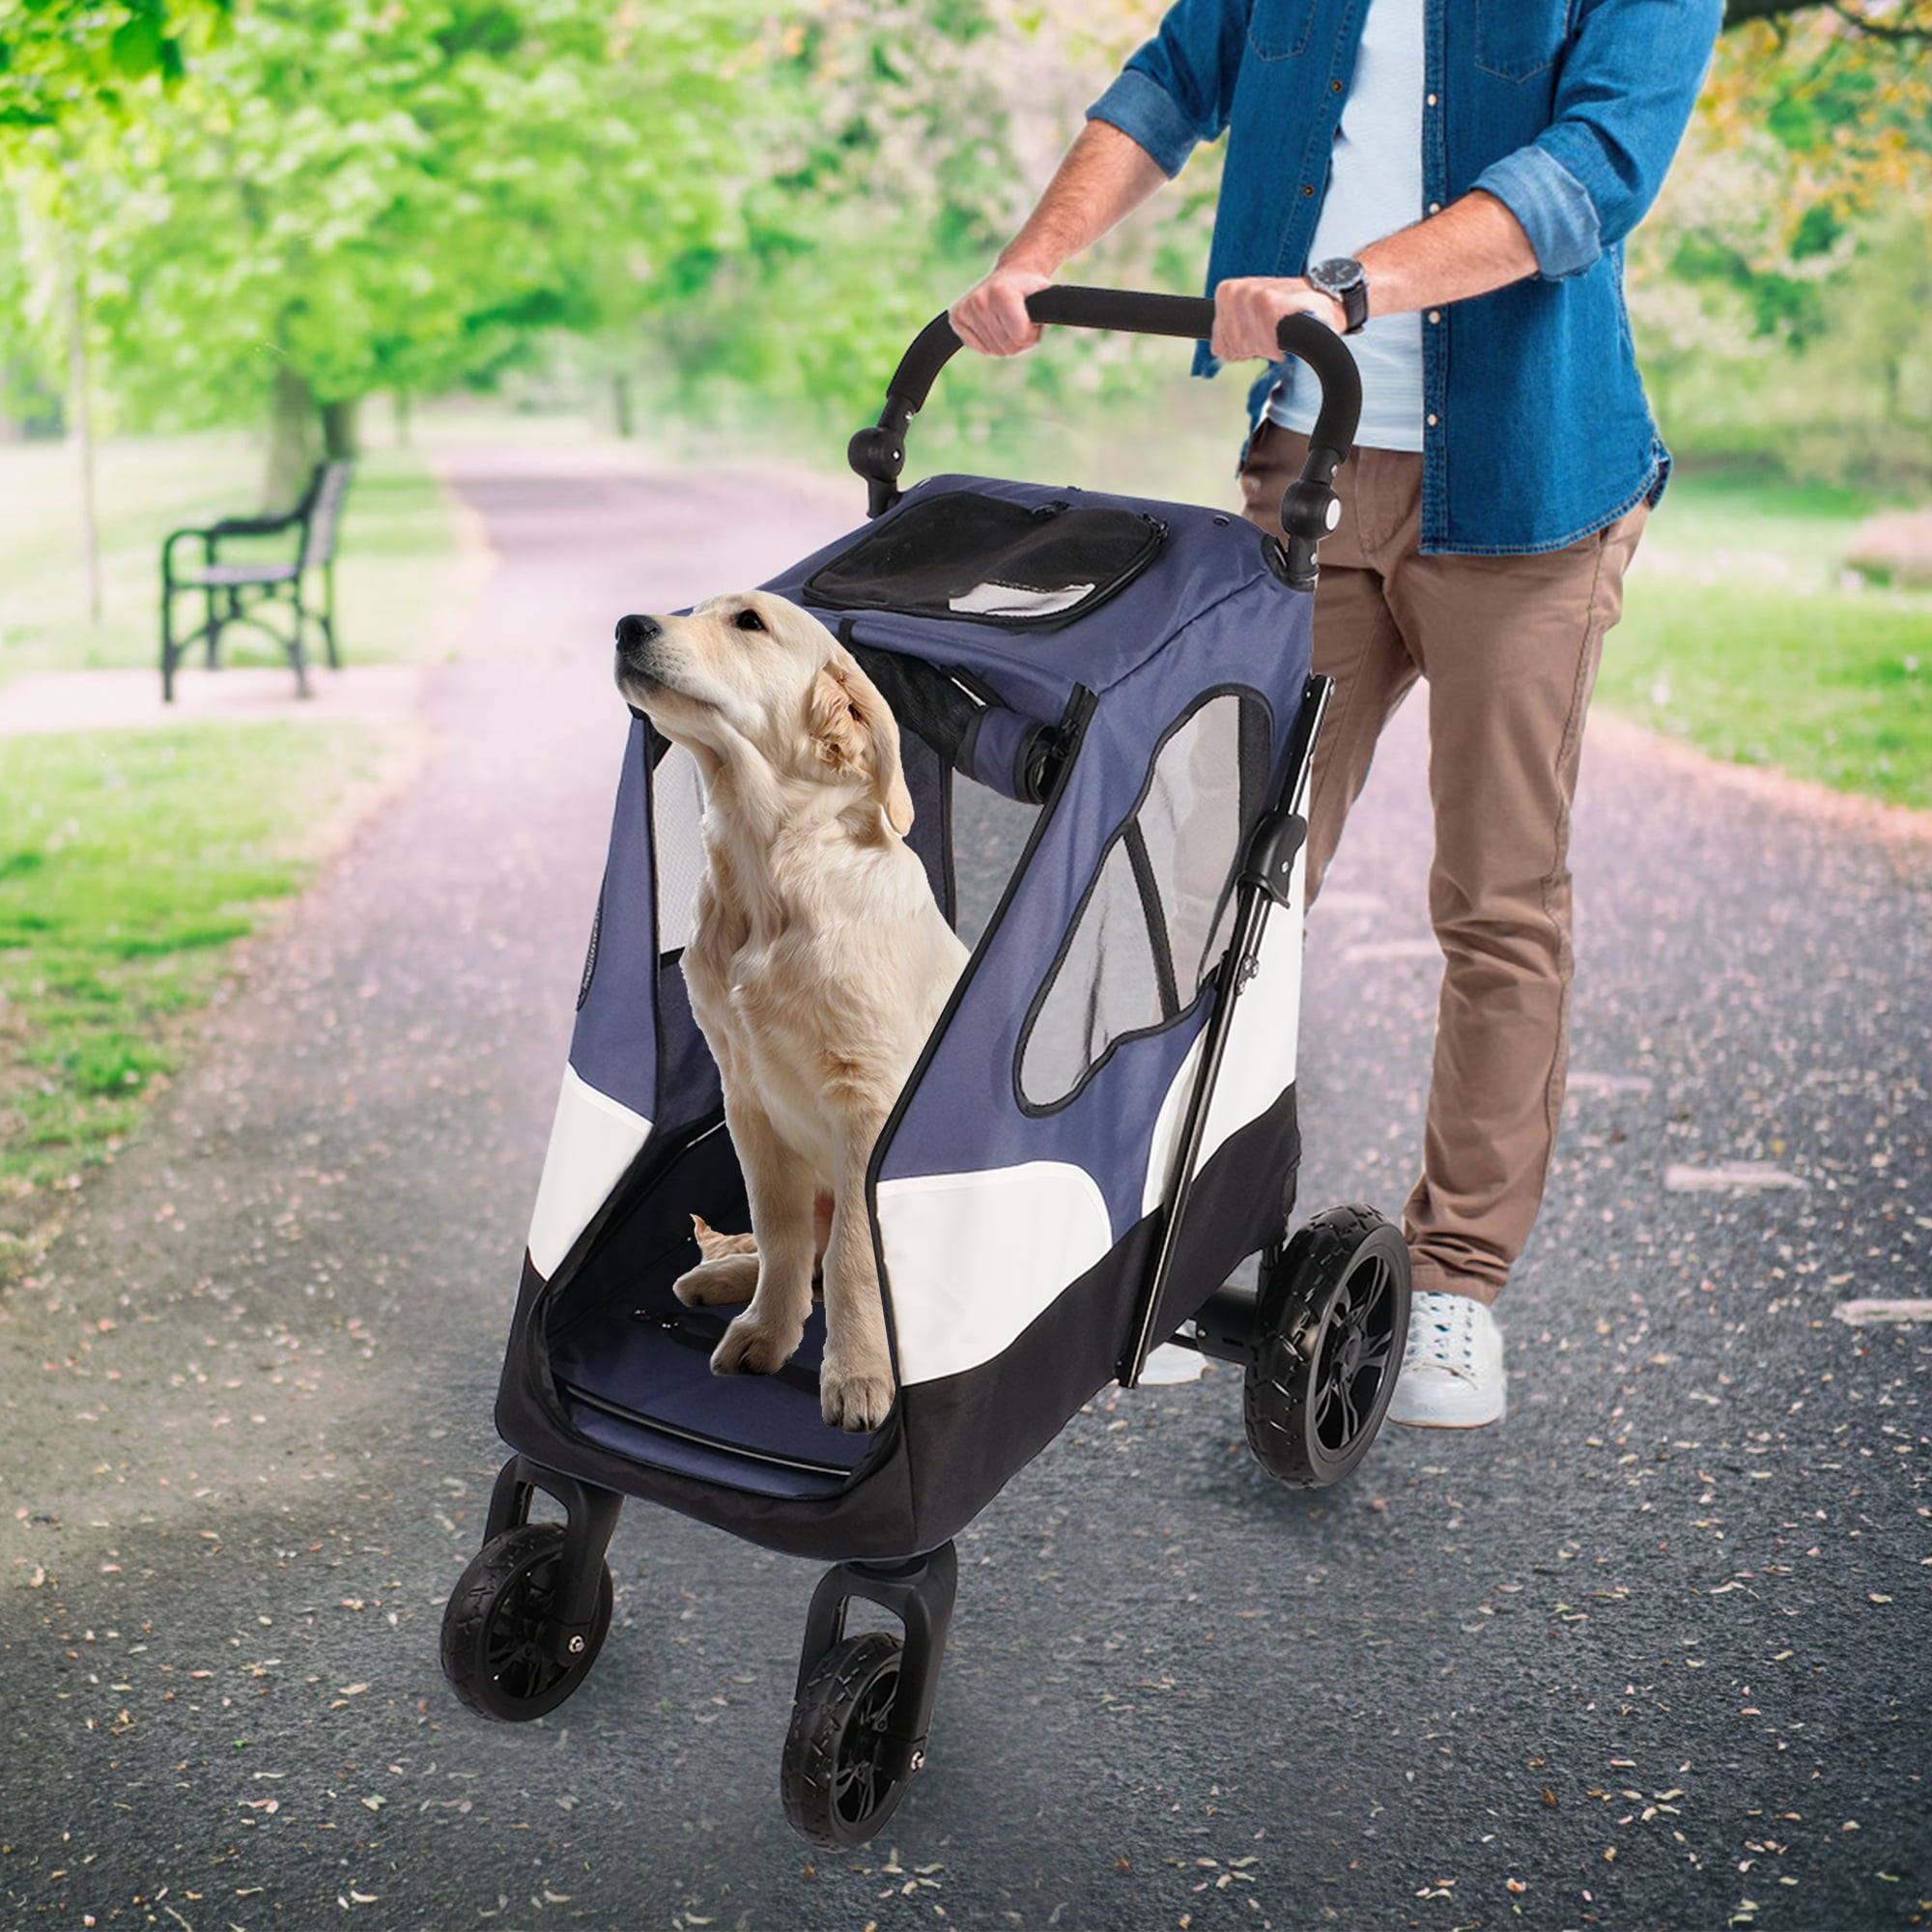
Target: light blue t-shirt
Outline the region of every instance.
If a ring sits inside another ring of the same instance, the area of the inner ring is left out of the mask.
[[[1308,257],[1309,264],[1355,254],[1372,242],[1418,221],[1423,215],[1422,126],[1424,83],[1424,0],[1371,0],[1349,93],[1334,144],[1331,174]],[[1348,341],[1361,370],[1364,401],[1356,445],[1419,452],[1423,449],[1422,315],[1412,312],[1378,317]],[[1269,401],[1270,419],[1305,434],[1313,428],[1321,389],[1312,370],[1289,357],[1283,383]]]

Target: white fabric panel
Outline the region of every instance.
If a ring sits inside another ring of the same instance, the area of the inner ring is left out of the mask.
[[[1239,1128],[1263,1114],[1295,1078],[1302,955],[1303,860],[1296,858],[1293,895],[1288,905],[1271,907],[1264,929],[1257,973],[1237,1001],[1233,1030],[1222,1062],[1198,1164],[1203,1165]],[[1143,1195],[1143,1213],[1166,1201],[1187,1101],[1199,1072],[1206,1035],[1196,1041],[1173,1081],[1157,1115]]]
[[[644,1144],[652,1122],[589,1086],[567,1064],[526,1245],[537,1270],[548,1279]]]
[[[1028,617],[1047,615],[1068,609],[1092,593],[1095,584],[1089,582],[1047,588],[983,582],[949,599],[949,609],[962,613]]]
[[[1077,1165],[1043,1161],[985,1172],[899,1178],[880,1182],[876,1196],[881,1241],[887,1264],[901,1382],[929,1381],[977,1366],[1001,1352],[1073,1282],[1103,1257],[1114,1241],[1105,1201],[1095,1180]]]

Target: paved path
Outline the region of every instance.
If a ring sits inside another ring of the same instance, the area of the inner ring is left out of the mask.
[[[611,619],[748,582],[852,522],[856,490],[773,489],[747,476],[580,473],[535,452],[459,457],[457,478],[501,558],[466,661],[431,673],[425,709],[440,750],[249,962],[147,1137],[89,1188],[36,1286],[0,1311],[0,1926],[451,1927],[1893,1927],[1932,1922],[1930,1326],[1851,1327],[1833,1312],[1850,1299],[1932,1293],[1932,884],[1923,848],[1780,808],[1615,733],[1587,757],[1577,857],[1581,905],[1573,1113],[1544,1223],[1506,1303],[1515,1410],[1504,1429],[1467,1436],[1391,1431],[1349,1486],[1315,1497],[1274,1490],[1245,1456],[1232,1374],[1095,1405],[962,1538],[960,1602],[927,1771],[881,1844],[855,1856],[810,1856],[785,1832],[774,1788],[802,1617],[815,1570],[639,1506],[617,1533],[618,1627],[579,1697],[538,1726],[492,1728],[454,1706],[436,1664],[440,1601],[472,1548],[498,1449],[488,1422],[516,1266],[562,1056],[625,719],[607,683]],[[1422,908],[1422,745],[1408,717],[1387,745],[1312,934],[1304,1030],[1305,1208],[1361,1196],[1397,1208],[1413,1159],[1435,984]],[[1729,1162],[1795,1185],[1683,1187]]]

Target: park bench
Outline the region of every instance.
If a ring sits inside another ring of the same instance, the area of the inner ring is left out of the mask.
[[[319,464],[299,502],[282,516],[225,518],[207,527],[179,529],[166,538],[161,556],[161,668],[164,702],[172,700],[175,668],[190,647],[204,641],[208,668],[216,668],[221,632],[234,623],[249,624],[270,636],[285,652],[296,674],[298,696],[309,696],[304,643],[306,625],[320,628],[331,668],[340,668],[333,619],[332,565],[342,506],[353,466],[347,459]],[[298,533],[293,559],[223,563],[216,558],[220,543],[230,538],[273,536],[292,531]],[[177,639],[174,629],[175,599],[180,592],[203,591],[207,617],[195,631]],[[286,634],[262,618],[261,608],[270,603],[286,603],[292,612]],[[177,565],[174,547],[185,539],[198,539],[203,549],[199,565]],[[316,569],[323,574],[323,600],[320,610],[311,610],[304,602],[304,584]]]

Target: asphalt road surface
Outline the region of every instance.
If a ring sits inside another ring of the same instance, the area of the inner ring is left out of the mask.
[[[378,1928],[892,1928],[1737,1927],[1830,1932],[1932,1924],[1932,1323],[1850,1325],[1842,1303],[1932,1294],[1932,847],[1746,789],[1621,733],[1592,742],[1577,821],[1579,928],[1571,1108],[1543,1220],[1506,1298],[1512,1414],[1487,1433],[1387,1431],[1354,1479],[1319,1495],[1275,1489],[1244,1451],[1235,1373],[1094,1403],[962,1537],[959,1600],[925,1771],[879,1843],[850,1856],[808,1852],[784,1828],[776,1777],[812,1567],[635,1504],[612,1545],[617,1624],[588,1683],[547,1721],[493,1727],[454,1703],[437,1664],[440,1604],[473,1548],[499,1451],[490,1407],[594,898],[625,716],[608,682],[611,619],[747,583],[856,521],[859,494],[724,473],[630,473],[533,452],[463,455],[458,479],[500,556],[469,653],[429,687],[436,755],[249,960],[145,1139],[89,1185],[40,1278],[0,1311],[0,1927]],[[1413,1172],[1437,969],[1426,923],[1424,748],[1413,715],[1397,722],[1312,927],[1302,1027],[1303,1208],[1362,1198],[1396,1211]]]

